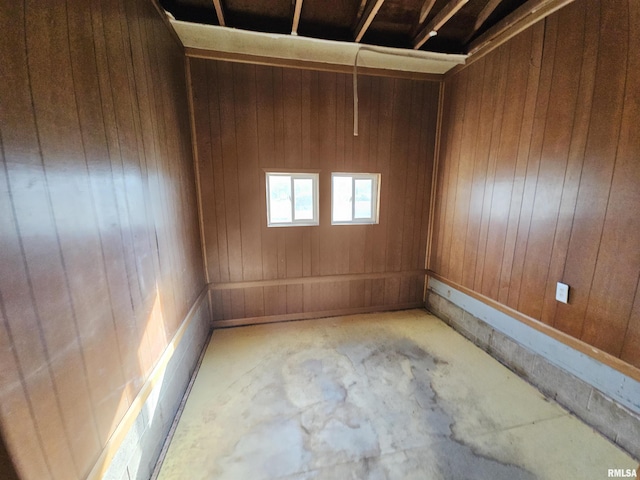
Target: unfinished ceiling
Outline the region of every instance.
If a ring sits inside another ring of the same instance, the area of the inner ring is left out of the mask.
[[[526,0],[268,0],[161,0],[161,5],[177,19],[189,22],[229,27],[249,31],[282,34],[291,34],[320,39],[353,42],[373,45],[447,53],[467,53],[473,49],[474,41],[493,26],[502,21],[524,4]],[[529,0],[528,4],[543,4],[545,1]]]

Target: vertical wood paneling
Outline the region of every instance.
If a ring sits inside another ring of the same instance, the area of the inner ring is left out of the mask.
[[[406,271],[411,269],[419,263],[414,253],[418,246],[414,242],[414,231],[421,218],[418,208],[422,203],[422,194],[420,200],[415,200],[419,189],[418,182],[420,171],[419,165],[423,163],[419,158],[421,152],[419,142],[421,133],[418,128],[408,129],[407,150],[407,163],[404,182],[407,193],[404,199],[404,219],[402,232],[403,238],[407,238],[402,247],[400,270]],[[420,125],[423,104],[422,97],[424,90],[421,86],[411,81],[411,104],[409,122],[414,125]],[[414,283],[412,278],[402,278],[400,282],[400,291],[399,302],[406,303],[417,296]]]
[[[422,225],[429,211],[429,204],[438,92],[437,85],[426,82],[362,76],[359,82],[360,133],[357,138],[352,135],[353,109],[352,79],[348,75],[190,59],[194,103],[201,102],[195,110],[196,135],[199,163],[213,163],[212,176],[200,174],[202,205],[221,205],[216,211],[217,223],[204,211],[203,218],[209,273],[212,280],[220,270],[219,282],[242,282],[333,275],[411,271],[423,268],[426,233]],[[363,308],[368,306],[416,304],[422,301],[423,280],[414,276],[267,286],[215,291],[214,314],[216,319],[231,319]],[[320,225],[316,227],[266,228],[264,169],[281,168],[297,171],[308,169],[320,172]],[[338,171],[381,173],[381,204],[379,225],[331,226],[331,172]],[[217,242],[218,252],[210,251]],[[225,267],[232,273],[225,278]]]
[[[273,71],[266,67],[256,67],[257,109],[256,113],[258,128],[258,146],[259,168],[253,174],[257,176],[260,188],[260,195],[263,199],[266,195],[266,185],[262,170],[269,167],[275,160],[275,133],[274,122],[275,100]],[[257,221],[260,226],[261,236],[262,268],[263,278],[268,279],[278,278],[278,229],[268,228],[265,221]],[[265,315],[275,315],[278,311],[278,286],[264,288],[263,294]],[[202,108],[215,108],[206,104]],[[210,65],[210,62],[206,62],[202,65]],[[194,66],[197,62],[191,62]],[[204,194],[203,198],[207,198]]]
[[[589,128],[589,121],[591,116],[597,57],[599,26],[599,13],[600,3],[594,0],[589,0],[587,7],[587,11],[583,42],[581,47],[583,51],[580,79],[580,85],[577,93],[578,97],[575,110],[567,164],[562,192],[562,198],[558,215],[558,223],[556,228],[549,272],[549,278],[561,278],[564,270],[573,221],[584,156],[585,147]],[[543,309],[541,317],[542,322],[553,324],[555,317],[557,305],[555,298],[555,284],[547,282]]]
[[[529,52],[530,36],[526,34],[518,37],[510,44],[509,53],[508,69],[506,75],[506,87],[501,121],[503,126],[500,130],[498,142],[494,181],[491,197],[491,205],[486,244],[484,251],[485,260],[483,264],[482,281],[482,289],[486,294],[494,297],[498,295],[500,277],[502,264],[500,260],[504,252],[507,229],[515,168],[516,164],[513,160],[517,154],[519,133],[525,97],[516,89],[508,86],[526,84],[528,70],[520,65],[517,59],[526,57]]]
[[[91,126],[89,131],[96,135],[96,142],[91,144],[96,156],[88,155],[88,162],[98,173],[104,195],[101,201],[101,211],[110,227],[106,232],[110,240],[105,242],[105,255],[108,259],[108,273],[112,287],[114,313],[119,320],[117,326],[123,354],[123,364],[129,384],[128,388],[135,390],[142,385],[141,369],[136,360],[136,340],[139,336],[139,315],[135,306],[140,304],[140,283],[131,281],[137,277],[132,269],[133,255],[130,230],[127,228],[129,216],[125,214],[125,205],[121,186],[122,176],[118,174],[121,162],[120,145],[118,140],[106,42],[106,34],[103,24],[102,4],[95,2],[91,5],[91,17],[92,27],[87,33],[91,36],[95,51],[97,86],[96,92],[99,96],[95,103],[88,103],[87,116],[96,115],[96,124]],[[102,146],[97,139],[101,129],[104,137]],[[101,105],[100,109],[93,108],[89,105]],[[145,358],[146,364],[150,363],[150,359]],[[104,158],[109,158],[110,162],[104,162]]]
[[[449,136],[450,152],[451,158],[460,159],[460,138],[464,122],[464,108],[467,89],[467,80],[464,76],[456,80],[456,94],[453,98],[455,102],[455,116],[459,121],[451,123]],[[447,177],[448,187],[446,191],[448,195],[440,200],[446,204],[446,212],[451,215],[452,220],[455,216],[455,200],[457,193],[458,182],[459,162],[452,162],[450,166],[447,170]],[[452,248],[452,239],[453,221],[443,223],[442,258],[442,269],[449,274],[451,267],[450,257]]]
[[[487,166],[487,157],[481,147],[487,135],[487,129],[483,129],[483,125],[476,125],[474,136],[470,135],[469,142],[473,142],[473,152],[470,156],[473,160],[473,171],[469,193],[469,198],[467,216],[466,236],[469,240],[465,243],[462,268],[462,283],[467,284],[473,284],[475,275],[475,267],[477,262],[479,233],[481,216],[481,208],[484,202],[485,178]],[[476,82],[481,88],[478,94],[479,107],[477,111],[477,115],[481,114],[487,103],[491,88],[486,78],[491,78],[491,65],[486,63],[486,59],[482,59],[474,65],[478,76],[483,80]],[[478,116],[469,119],[473,122],[478,123]],[[438,227],[434,224],[434,229]]]
[[[84,479],[204,285],[198,227],[183,54],[148,1],[95,0],[91,2],[66,1],[53,4],[27,1],[6,7],[0,13],[0,55],[3,60],[3,81],[0,85],[0,141],[2,157],[0,172],[0,346],[4,373],[0,377],[0,420],[3,437],[21,478]]]
[[[640,362],[640,352],[637,346],[640,342],[640,280],[636,290],[633,308],[628,322],[621,353],[621,358],[631,364],[636,365]]]
[[[202,228],[207,229],[207,233],[203,233],[203,237],[207,238],[210,245],[204,249],[206,253],[206,262],[208,273],[208,280],[219,282],[221,278],[218,237],[216,233],[217,218],[215,205],[202,205]],[[201,90],[192,89],[193,111],[195,136],[207,135],[210,139],[214,137],[213,128],[209,116],[209,110],[206,106],[209,102],[209,92],[206,88]],[[213,173],[212,150],[220,143],[210,141],[202,145],[199,154],[202,156],[198,158],[198,174],[201,179],[200,186],[206,191],[200,195],[213,198],[215,187]],[[191,69],[205,68],[205,65],[189,65],[191,76],[203,75],[199,72],[193,72]]]
[[[3,177],[2,192],[2,231],[0,290],[5,327],[4,333],[11,334],[11,339],[5,338],[4,345],[13,345],[18,372],[8,369],[13,375],[2,375],[2,418],[3,430],[10,452],[31,439],[22,437],[29,432],[6,418],[8,414],[19,415],[3,406],[15,405],[15,383],[8,383],[23,375],[27,400],[22,408],[31,410],[22,414],[34,419],[40,447],[50,475],[55,471],[59,477],[67,475],[72,479],[77,473],[59,396],[50,394],[35,404],[30,404],[31,395],[41,386],[53,393],[60,383],[59,373],[50,362],[50,349],[53,342],[45,337],[42,315],[42,297],[53,300],[49,314],[56,314],[60,297],[65,294],[60,285],[53,283],[44,290],[34,290],[41,284],[34,282],[34,273],[45,281],[50,276],[60,279],[56,248],[45,240],[51,240],[52,222],[49,208],[41,208],[47,205],[47,193],[33,108],[28,65],[24,60],[27,48],[23,4],[15,4],[0,13],[4,34],[0,38],[3,59],[7,66],[2,84],[2,130]],[[18,457],[14,461],[23,473],[35,474],[28,466],[28,459]],[[38,215],[16,215],[25,207]],[[40,249],[41,260],[34,265],[33,259]],[[57,336],[70,338],[62,327]],[[56,432],[58,440],[54,442],[48,432]],[[39,369],[47,374],[39,377],[35,374]],[[7,128],[11,119],[13,128]]]
[[[49,368],[40,369],[41,365],[48,365],[48,355],[40,335],[32,333],[38,332],[40,327],[30,294],[28,275],[25,268],[11,202],[8,180],[5,168],[0,171],[0,230],[5,233],[0,252],[0,266],[3,271],[11,271],[12,275],[0,275],[0,313],[2,317],[2,330],[0,334],[0,349],[3,368],[3,380],[6,385],[2,399],[6,409],[16,416],[16,428],[4,425],[3,432],[9,445],[26,445],[33,456],[29,459],[14,459],[21,471],[33,478],[51,476],[53,469],[73,474],[74,468],[65,435],[60,438],[59,445],[63,447],[66,455],[55,455],[54,446],[50,444],[45,444],[40,433],[40,428],[62,429],[57,399],[52,397],[47,398],[48,402],[34,405],[31,401],[29,394],[37,384],[52,388],[52,376]],[[5,301],[1,292],[7,292],[10,287],[17,288],[25,298],[22,302],[14,302]],[[19,312],[14,311],[18,303],[32,306],[23,310],[21,321],[15,321],[19,316]],[[2,154],[5,161],[5,151],[3,147]]]
[[[416,204],[420,217],[414,229],[414,242],[415,248],[411,263],[415,265],[426,266],[426,249],[421,248],[420,238],[428,238],[431,207],[430,202],[426,203],[422,201],[425,197],[431,199],[433,164],[431,169],[427,170],[428,165],[424,162],[418,161],[418,173],[416,197]],[[421,127],[418,142],[418,158],[422,158],[426,157],[431,153],[427,150],[431,148],[435,149],[436,130],[428,127],[437,124],[438,111],[422,101],[422,110],[420,116]],[[422,94],[425,96],[432,96],[439,97],[440,84],[434,84],[429,85],[428,90]],[[415,288],[421,288],[417,283]]]
[[[411,107],[411,83],[406,80],[394,79],[393,97],[394,103],[392,121],[391,144],[391,160],[392,164],[399,158],[406,159],[394,165],[386,176],[389,196],[387,231],[386,230],[387,247],[385,271],[397,271],[401,270],[402,250],[404,241],[403,234],[403,229],[405,225],[405,215],[403,197],[399,192],[403,191],[409,154],[408,147],[408,136],[411,123],[410,111]],[[400,279],[385,279],[385,304],[400,303]]]
[[[492,223],[492,211],[495,186],[496,171],[498,164],[498,159],[500,140],[500,129],[504,111],[504,107],[507,87],[506,82],[509,60],[509,49],[504,49],[500,53],[492,71],[491,87],[491,95],[490,100],[494,113],[492,117],[485,119],[487,124],[486,130],[483,134],[483,148],[486,149],[487,163],[483,200],[481,208],[478,248],[479,253],[476,260],[474,279],[474,287],[481,291],[486,288],[486,284],[484,284],[487,250]],[[459,187],[464,188],[464,184]]]
[[[438,186],[435,195],[433,229],[430,233],[433,245],[444,246],[444,230],[447,224],[442,220],[446,215],[447,204],[445,201],[449,188],[448,173],[451,167],[451,162],[443,162],[438,164],[437,169],[436,185]],[[439,155],[444,158],[449,154],[450,136],[453,123],[450,118],[454,111],[452,107],[454,99],[459,90],[453,87],[450,94],[449,92],[440,99],[443,107],[442,111],[441,126],[439,134],[441,139],[440,150]],[[442,271],[444,263],[444,248],[432,248],[429,263],[431,269],[439,271]],[[446,84],[442,86],[443,91],[447,88]]]
[[[613,2],[609,8],[601,7],[600,36],[593,102],[593,112],[590,122],[576,207],[574,217],[582,220],[574,223],[563,278],[574,287],[571,309],[558,305],[556,325],[582,338],[586,311],[593,285],[594,276],[610,192],[620,128],[627,62],[627,52],[629,28],[626,12],[628,2]],[[619,15],[624,8],[625,15]]]
[[[436,210],[432,269],[440,275],[539,320],[639,367],[640,359],[637,354],[640,226],[635,218],[640,202],[640,170],[637,128],[638,120],[639,65],[633,48],[638,42],[638,9],[633,1],[599,2],[592,0],[578,0],[537,24],[446,81]],[[555,302],[555,287],[558,280],[571,285],[569,305]],[[481,84],[493,90],[482,92],[479,115],[472,116]],[[487,167],[478,162],[488,147]],[[468,211],[467,229],[461,226]],[[460,276],[460,256],[465,258]]]
[[[59,383],[58,392],[63,407],[67,431],[76,433],[70,436],[72,453],[78,473],[89,470],[94,453],[99,451],[99,432],[96,414],[97,400],[89,374],[91,358],[90,346],[86,344],[89,340],[85,335],[83,318],[92,319],[81,295],[84,275],[89,283],[94,276],[91,263],[96,257],[93,219],[88,210],[86,179],[80,135],[75,108],[75,100],[68,54],[65,5],[58,3],[54,8],[40,8],[36,5],[27,3],[26,22],[26,33],[31,93],[46,190],[46,200],[51,216],[50,238],[57,251],[56,275],[64,290],[59,301],[60,308],[54,322],[46,322],[46,338],[54,339],[58,331],[65,332],[64,336],[53,341],[50,348],[52,352],[64,351],[68,344],[72,345],[74,366],[70,369],[64,368],[69,359],[57,357],[51,358]],[[61,47],[48,49],[38,48],[42,39],[48,45]],[[61,87],[54,93],[50,87],[52,83]],[[97,317],[102,317],[106,311],[96,309]],[[49,307],[41,304],[42,312]],[[72,171],[75,175],[63,175]],[[77,235],[80,229],[85,235]]]
[[[462,115],[462,125],[460,125],[459,165],[457,177],[457,187],[470,184],[473,177],[473,155],[463,155],[462,152],[473,151],[472,146],[475,142],[478,124],[477,119],[481,97],[481,83],[477,82],[466,85],[466,94],[468,99],[464,104],[464,111]],[[463,188],[455,188],[455,195],[452,206],[454,210],[453,221],[451,226],[452,232],[466,231],[468,222],[468,210],[463,207],[469,204],[471,189]],[[464,256],[457,253],[450,258],[450,269],[449,274],[451,278],[455,278],[457,282],[461,282],[464,262]],[[456,252],[464,252],[463,236],[453,235],[451,241],[451,251]],[[483,67],[481,64],[470,67],[475,70]]]
[[[620,138],[621,145],[620,154],[621,163],[624,169],[632,169],[632,165],[637,165],[638,152],[640,148],[639,143],[640,139],[636,133],[636,120],[640,114],[640,104],[639,91],[635,86],[632,77],[640,68],[637,55],[629,58],[625,102],[625,109],[623,117],[623,123]],[[632,310],[628,321],[621,352],[621,358],[630,363],[636,365],[640,364],[640,322],[640,274],[636,288]],[[640,24],[640,9],[637,3],[629,3],[629,9],[630,13],[629,20],[631,28],[629,48],[631,52],[639,48],[638,42],[640,38],[636,26]],[[638,179],[633,186],[633,193],[627,191],[630,196],[625,200],[637,201],[638,189]],[[639,170],[636,168],[634,173],[630,173],[630,177],[637,179]],[[629,209],[625,215],[629,215],[633,209]],[[632,221],[637,223],[637,217]]]
[[[640,229],[640,219],[636,208],[640,203],[640,170],[639,166],[640,138],[638,134],[638,120],[640,116],[640,95],[635,77],[640,70],[640,63],[635,49],[639,47],[638,32],[640,8],[634,3],[629,5],[629,18],[619,24],[620,31],[628,31],[629,41],[626,59],[626,75],[624,96],[622,100],[622,116],[618,132],[615,163],[591,292],[585,318],[584,339],[599,348],[622,355],[629,325],[640,276],[640,249],[637,242]],[[607,321],[607,330],[601,330],[602,321]]]
[[[286,87],[283,101],[284,123],[284,167],[288,168],[301,163],[302,141],[301,143],[302,125],[301,71],[297,70],[285,69],[282,73],[283,83]],[[286,278],[303,276],[303,229],[296,228],[294,229],[284,229],[286,253]],[[299,285],[288,285],[286,289],[287,299],[287,313],[297,313],[303,311],[303,287]],[[261,208],[261,203],[253,201],[253,205],[256,210],[255,223],[262,221],[266,215],[266,208]],[[248,258],[251,258],[251,252],[246,252]],[[244,136],[244,132],[239,131],[239,135]]]
[[[514,272],[514,258],[518,240],[518,233],[520,222],[528,161],[533,129],[538,90],[542,68],[543,40],[545,34],[544,23],[538,23],[522,34],[523,37],[531,33],[528,74],[524,96],[524,106],[522,122],[519,126],[519,134],[514,173],[505,238],[498,293],[498,300],[506,305],[511,291],[511,279]]]
[[[533,207],[530,229],[524,261],[524,271],[521,288],[526,291],[544,292],[548,275],[554,237],[558,223],[559,210],[567,166],[567,162],[576,111],[576,105],[579,77],[574,73],[581,69],[582,58],[572,53],[580,50],[584,37],[584,14],[577,16],[565,8],[557,16],[559,32],[567,32],[555,44],[555,63],[564,62],[563,68],[554,68],[551,81],[539,170]],[[544,295],[522,295],[518,307],[521,312],[536,318],[541,318]]]
[[[393,89],[395,84],[393,79],[387,78],[378,78],[378,91],[373,93],[374,98],[377,97],[380,104],[378,116],[378,121],[376,167],[375,173],[381,173],[380,209],[378,229],[385,233],[390,217],[390,191],[388,187],[390,183],[388,175],[390,170],[391,160],[391,138],[394,107]],[[382,234],[374,236],[374,251],[373,272],[385,272],[388,247],[386,240],[386,234]],[[382,304],[384,300],[384,296],[380,291],[376,291],[376,299]],[[384,281],[376,281],[376,289],[384,288]]]

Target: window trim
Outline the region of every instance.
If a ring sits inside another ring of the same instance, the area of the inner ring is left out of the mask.
[[[267,227],[284,227],[307,226],[319,226],[319,173],[313,172],[296,172],[286,171],[279,169],[265,170],[266,209]],[[271,222],[270,197],[270,189],[269,180],[270,176],[287,176],[291,177],[291,191],[292,195],[291,200],[291,222]],[[297,179],[312,179],[312,185],[313,219],[295,220],[295,198],[294,181]]]
[[[379,224],[380,189],[381,177],[381,173],[365,173],[343,172],[331,172],[331,225],[366,225]],[[346,221],[334,221],[334,177],[352,177],[352,196],[355,191],[355,180],[372,180],[372,213],[371,217],[365,218],[355,218],[355,201],[351,200],[352,216],[352,220]]]

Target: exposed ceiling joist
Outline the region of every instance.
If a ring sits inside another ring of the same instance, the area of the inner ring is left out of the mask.
[[[485,22],[501,2],[503,0],[490,0],[479,13],[474,24],[473,30],[474,34]]]
[[[469,0],[451,0],[417,35],[414,40],[414,49],[418,49],[430,38],[436,35],[439,29],[461,9]]]
[[[468,49],[468,54],[472,55],[488,48],[495,48],[540,20],[563,7],[575,0],[529,0],[497,23],[469,44]]]
[[[238,29],[171,20],[171,24],[184,45],[187,56],[219,59],[249,63],[278,65],[287,67],[337,71],[353,72],[355,57],[359,54],[358,69],[369,74],[385,74],[403,76],[410,74],[414,77],[420,76],[424,79],[434,79],[466,61],[466,55],[447,54],[383,47],[369,47],[350,42],[324,40],[307,37],[246,31]]]
[[[422,24],[428,16],[434,5],[436,0],[425,0],[420,12],[419,23],[420,24]]]
[[[292,35],[297,35],[297,31],[301,14],[301,11],[303,0],[296,0],[295,3],[294,15],[293,19],[292,28]]]
[[[213,2],[218,20],[220,26],[224,26],[226,25],[221,0],[213,0]]]
[[[168,9],[167,14],[181,21],[198,23],[203,22],[210,25],[230,26],[241,30],[285,34],[289,37],[298,37],[301,32],[307,37],[336,41],[349,40],[359,46],[363,42],[381,46],[410,48],[456,54],[465,50],[475,54],[479,49],[483,52],[505,37],[513,29],[521,29],[521,24],[531,24],[531,19],[538,19],[538,12],[558,8],[572,0],[387,0],[284,0],[277,2],[250,0],[148,0],[156,3],[160,1]],[[427,43],[435,35],[444,37]]]
[[[500,4],[502,0],[489,0],[489,2],[485,5],[476,18],[474,25],[472,29],[464,39],[463,44],[467,44],[468,42],[486,21],[491,14],[495,9]]]
[[[363,14],[365,8],[367,4],[367,0],[360,0],[360,2],[357,13],[355,19],[353,23],[352,29],[355,30]]]
[[[355,33],[355,42],[360,42],[360,41],[366,32],[379,10],[382,6],[384,0],[371,0],[368,4],[361,17],[356,28]]]

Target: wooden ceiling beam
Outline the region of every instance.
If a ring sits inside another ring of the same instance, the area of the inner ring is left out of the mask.
[[[355,42],[360,42],[360,41],[366,32],[385,0],[371,0],[365,9],[355,30]]]
[[[213,0],[213,2],[218,20],[220,26],[224,26],[226,25],[221,0]]]
[[[468,49],[468,55],[474,55],[481,51],[492,50],[535,23],[563,7],[573,2],[575,0],[529,0],[497,23],[469,44]]]
[[[467,44],[469,41],[485,22],[501,2],[503,0],[489,0],[489,2],[485,5],[476,18],[474,25],[471,31],[464,37],[463,44]]]
[[[474,24],[473,33],[475,33],[485,22],[501,2],[503,0],[490,0],[483,8],[478,15]]]
[[[356,16],[354,21],[353,22],[352,28],[355,32],[355,30],[362,16],[367,3],[367,0],[360,0],[360,2]]]
[[[295,2],[295,6],[292,26],[292,30],[291,34],[293,35],[297,35],[298,25],[299,27],[299,22],[301,14],[301,11],[303,0],[296,0]]]
[[[451,0],[416,36],[414,40],[414,49],[418,49],[430,38],[437,35],[438,30],[460,10],[469,0]]]
[[[436,0],[425,0],[420,12],[419,23],[420,24],[422,24],[426,19],[432,9],[434,5]]]

